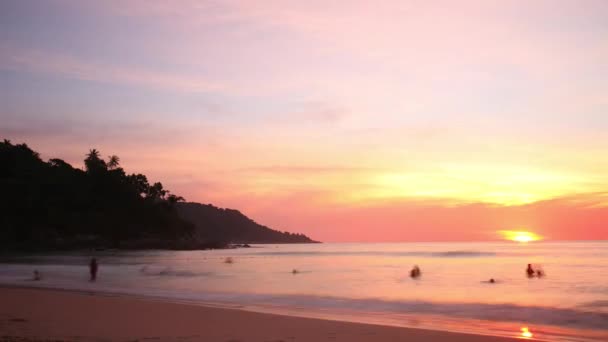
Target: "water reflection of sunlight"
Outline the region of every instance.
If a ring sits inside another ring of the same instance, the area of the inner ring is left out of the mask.
[[[521,337],[524,339],[531,339],[533,336],[534,335],[530,332],[528,327],[522,327],[521,330]]]

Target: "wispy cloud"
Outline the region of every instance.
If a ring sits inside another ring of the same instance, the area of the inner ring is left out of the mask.
[[[164,73],[143,69],[91,62],[66,53],[18,47],[14,45],[0,44],[0,69],[36,73],[44,73],[73,79],[125,85],[183,92],[216,92],[224,90],[224,86],[218,83],[206,80],[202,78],[169,73]]]
[[[286,175],[293,175],[298,174],[303,175],[320,174],[343,173],[355,173],[377,171],[377,169],[362,167],[334,166],[280,166],[276,165],[274,166],[256,167],[236,169],[236,172],[240,173]]]

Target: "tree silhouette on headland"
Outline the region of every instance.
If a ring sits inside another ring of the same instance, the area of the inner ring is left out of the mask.
[[[307,237],[288,233],[282,233],[263,227],[274,234],[253,226],[249,219],[240,213],[236,216],[225,215],[223,209],[204,207],[192,209],[182,197],[171,193],[159,182],[150,183],[144,174],[127,174],[120,165],[118,156],[112,155],[105,161],[98,150],[92,149],[85,155],[83,171],[60,159],[51,159],[47,162],[25,144],[13,144],[7,139],[0,144],[0,188],[4,192],[0,198],[0,248],[4,250],[24,250],[98,248],[156,248],[193,249],[225,246],[228,242],[253,240],[262,236],[270,242],[312,242]],[[209,221],[200,220],[205,216]],[[246,233],[253,231],[259,234]]]
[[[75,248],[86,247],[136,247],[178,248],[190,244],[195,248],[191,235],[195,226],[179,217],[174,207],[177,198],[165,199],[167,192],[159,181],[150,186],[147,178],[140,174],[127,175],[119,164],[119,158],[114,155],[105,161],[98,150],[92,149],[85,155],[83,171],[60,159],[50,159],[47,163],[25,144],[13,144],[5,139],[0,145],[0,164],[2,168],[0,175],[0,186],[4,191],[1,201],[2,214],[0,219],[2,243],[13,249]]]

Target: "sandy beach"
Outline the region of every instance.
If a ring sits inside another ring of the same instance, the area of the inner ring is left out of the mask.
[[[53,290],[6,288],[0,288],[0,341],[220,341],[224,342],[285,341],[418,341],[450,341],[507,342],[515,339],[425,330],[352,323],[284,316],[250,312],[239,310],[145,300],[137,298],[117,297]]]

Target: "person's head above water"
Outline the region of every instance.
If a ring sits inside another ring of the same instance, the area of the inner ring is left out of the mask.
[[[419,265],[414,265],[414,266],[410,272],[410,276],[413,278],[419,277],[421,274],[421,272],[418,266]]]

